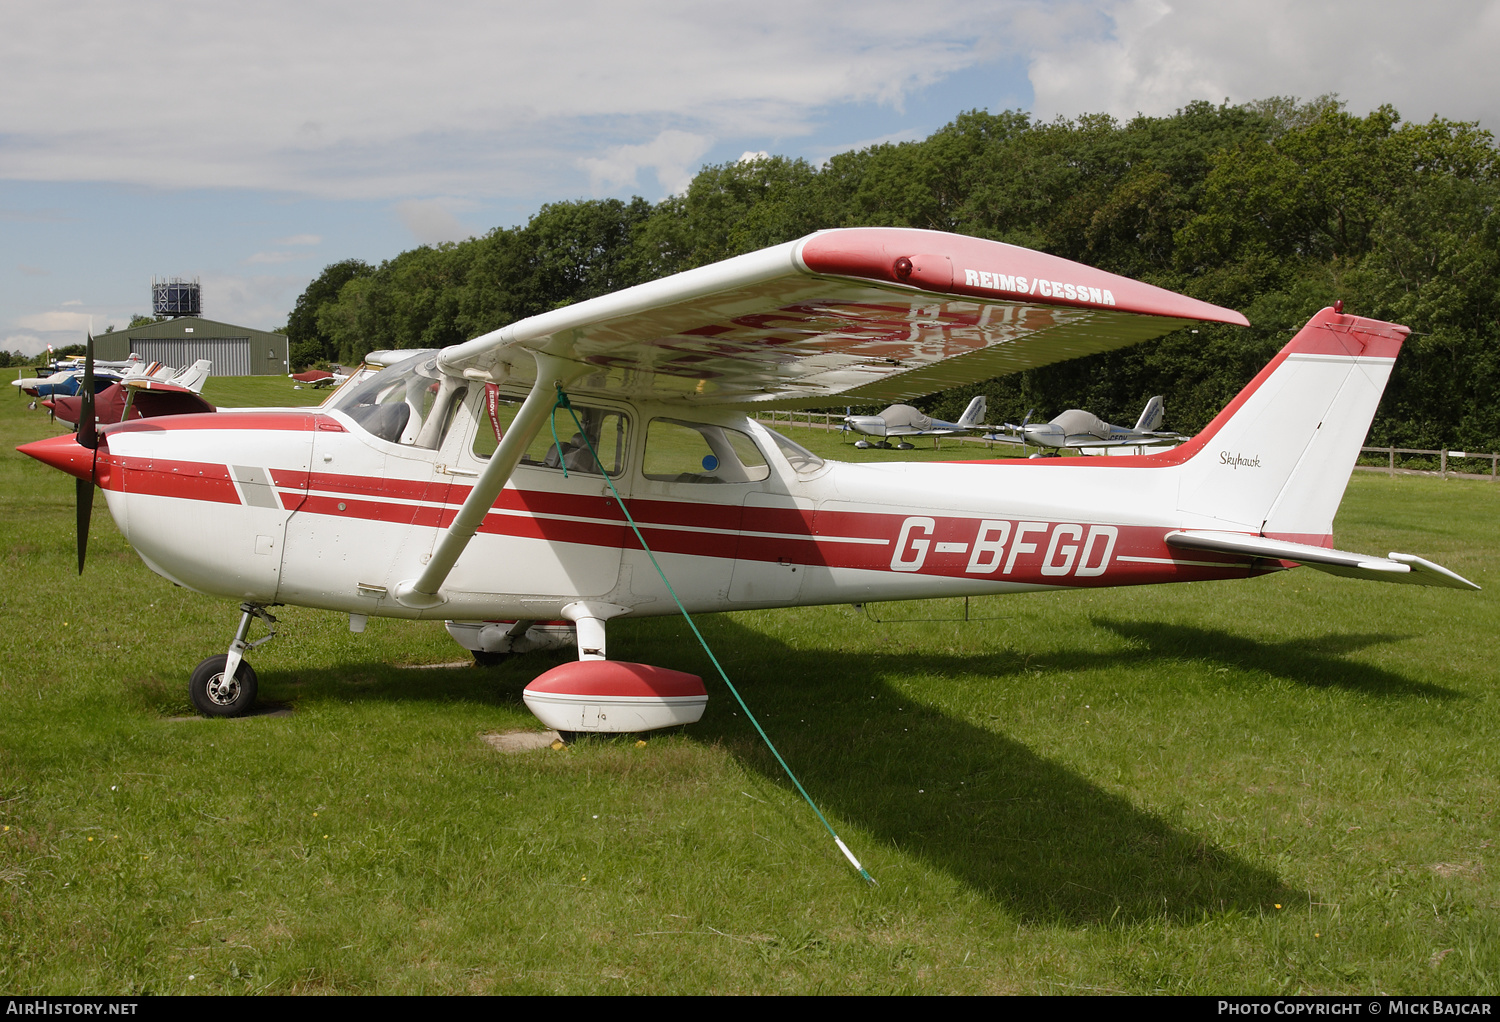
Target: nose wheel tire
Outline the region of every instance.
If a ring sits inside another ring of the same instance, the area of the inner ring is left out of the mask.
[[[231,717],[243,715],[253,707],[257,695],[258,681],[256,673],[250,665],[242,660],[232,678],[226,678],[224,671],[227,661],[227,653],[206,658],[197,667],[190,678],[189,693],[194,706],[203,714],[210,717]]]

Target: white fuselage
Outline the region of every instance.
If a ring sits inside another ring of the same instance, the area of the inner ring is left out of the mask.
[[[254,410],[143,421],[109,431],[105,487],[112,515],[152,570],[195,590],[253,603],[290,603],[365,615],[465,619],[553,619],[574,600],[602,601],[641,616],[676,612],[660,576],[632,533],[603,474],[519,465],[446,581],[440,606],[412,609],[393,598],[397,584],[418,574],[485,464],[472,445],[482,412],[477,395],[461,405],[441,447],[424,449],[378,439],[338,410]],[[643,470],[648,422],[683,417],[681,410],[598,401],[629,423],[622,471],[612,480],[680,600],[693,612],[1232,577],[1253,573],[1244,559],[1173,551],[1162,542],[1167,531],[1223,524],[1178,509],[1178,478],[1166,458],[1010,460],[983,463],[793,464],[767,430],[738,412],[710,412],[697,417],[749,435],[770,469],[763,480],[711,482],[650,478]]]

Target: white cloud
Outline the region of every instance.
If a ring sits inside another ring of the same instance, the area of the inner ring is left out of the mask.
[[[397,204],[396,212],[402,223],[421,244],[435,245],[445,242],[463,240],[480,232],[461,223],[444,202],[437,200],[407,200]]]
[[[45,351],[48,342],[32,334],[12,334],[5,337],[0,343],[0,349],[8,351],[18,351],[25,355],[31,356],[40,354]]]
[[[587,0],[550,8],[517,1],[453,0],[440,14],[395,0],[372,0],[358,7],[277,0],[238,6],[80,0],[68,5],[11,5],[0,33],[0,133],[6,136],[5,176],[15,179],[120,181],[159,187],[285,189],[340,198],[395,198],[424,194],[509,195],[555,178],[555,168],[587,157],[619,163],[618,148],[665,135],[796,137],[810,130],[812,112],[831,103],[875,102],[898,106],[909,92],[986,58],[1007,18],[984,0],[922,5],[899,0],[831,0],[821,4],[768,0],[749,8],[674,0],[649,0],[629,5]],[[214,42],[173,48],[169,78],[146,72],[120,54],[157,52],[164,37]],[[637,164],[678,180],[673,153]],[[624,164],[601,175],[630,173]]]
[[[322,236],[314,234],[299,234],[275,240],[275,244],[291,246],[318,246],[322,241]]]
[[[263,329],[275,329],[284,325],[289,312],[308,280],[307,274],[241,276],[214,274],[204,274],[202,278],[202,298],[205,317],[217,321]]]
[[[595,194],[637,187],[637,175],[642,168],[654,171],[658,184],[666,194],[675,194],[684,191],[701,166],[700,161],[712,146],[714,138],[673,129],[660,132],[652,141],[643,144],[615,146],[600,157],[580,159],[579,163],[589,174]]]
[[[16,268],[18,272],[25,276],[30,276],[37,277],[50,275],[51,271],[44,268],[35,267],[25,264],[17,264]]]
[[[1500,121],[1500,66],[1491,57],[1500,44],[1500,6],[1490,0],[1440,0],[1420,6],[1394,0],[1324,0],[1316,5],[1292,0],[1111,0],[1092,6],[1093,16],[1038,23],[1030,44],[1030,76],[1035,92],[1035,111],[1044,118],[1102,111],[1123,119],[1140,112],[1163,116],[1193,100],[1243,102],[1275,95],[1292,95],[1307,99],[1335,92],[1359,115],[1390,102],[1410,120],[1425,121],[1436,113],[1451,119],[1480,120],[1493,129]]]
[[[77,312],[49,311],[20,316],[16,321],[16,325],[23,329],[41,332],[71,331],[81,335],[90,328],[92,320],[89,314]]]

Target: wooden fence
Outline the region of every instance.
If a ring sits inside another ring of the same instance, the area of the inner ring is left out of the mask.
[[[1493,481],[1500,476],[1500,454],[1441,450],[1427,450],[1386,447],[1362,447],[1361,454],[1382,454],[1387,456],[1387,472],[1393,476],[1397,470],[1397,456],[1411,457],[1436,458],[1438,462],[1438,474],[1445,478],[1450,472],[1451,461],[1483,462],[1489,460],[1491,469],[1490,476]],[[1375,466],[1364,465],[1359,467],[1370,469]]]

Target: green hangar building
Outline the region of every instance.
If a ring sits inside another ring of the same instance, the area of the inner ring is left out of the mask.
[[[212,376],[286,375],[289,371],[289,340],[284,335],[202,318],[198,281],[153,280],[153,313],[172,318],[95,336],[95,357],[104,360],[124,360],[133,352],[148,360],[184,369],[203,357],[212,361]]]

